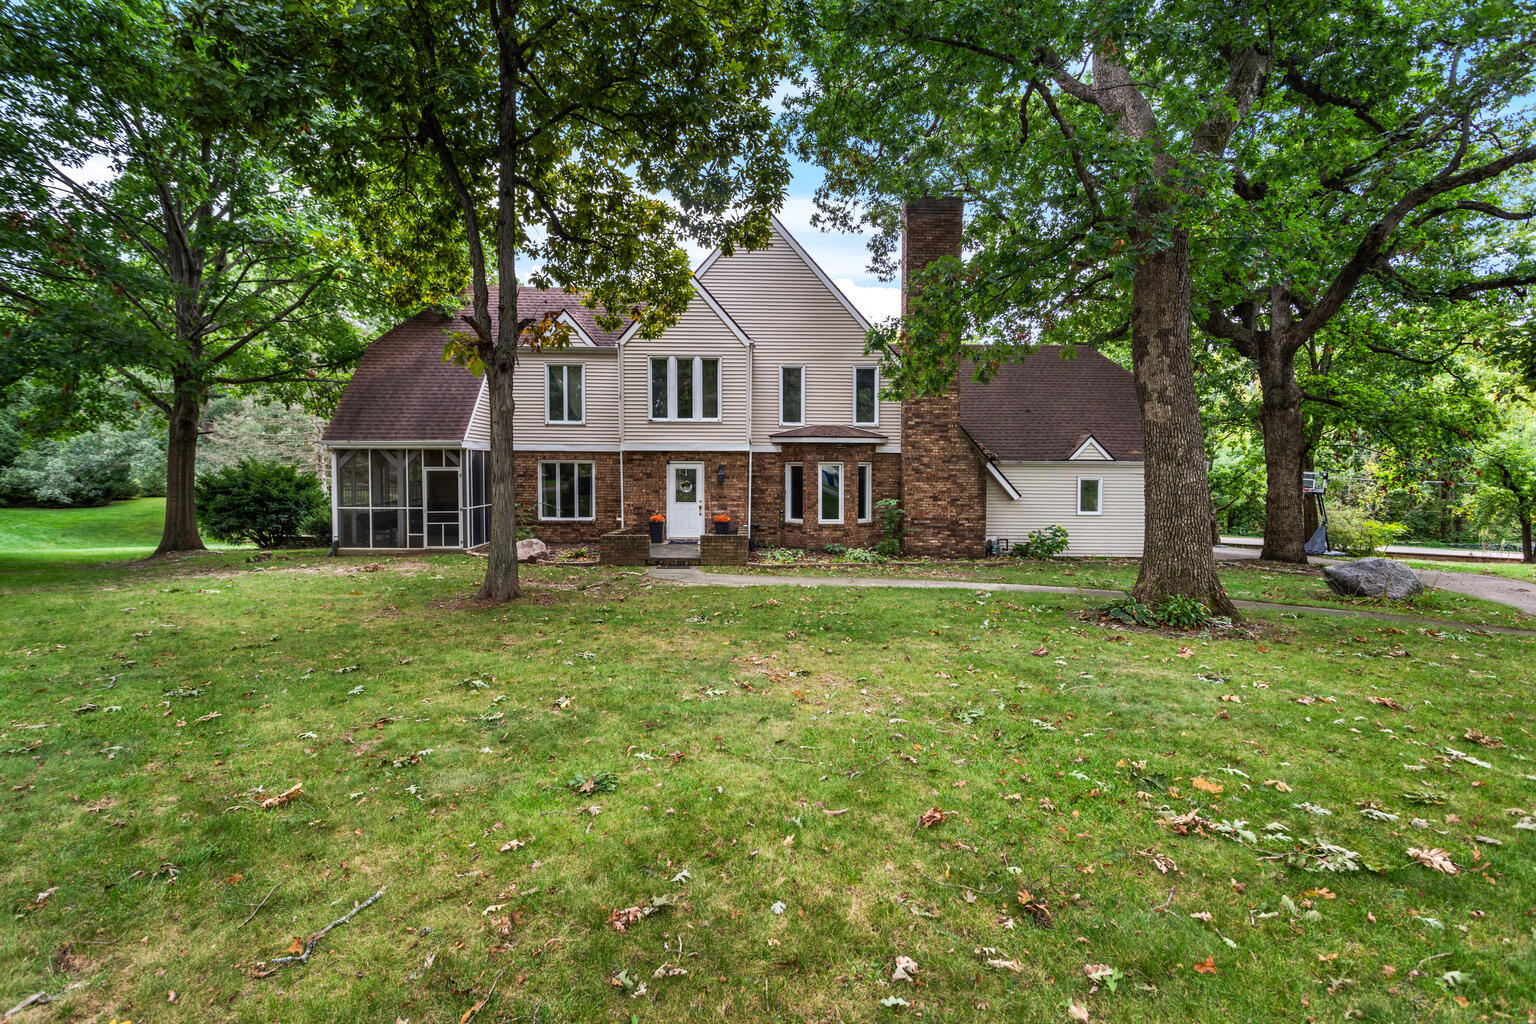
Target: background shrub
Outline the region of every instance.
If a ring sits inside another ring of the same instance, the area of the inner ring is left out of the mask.
[[[1407,530],[1403,524],[1377,521],[1368,517],[1359,509],[1344,506],[1328,510],[1328,538],[1330,547],[1338,549],[1355,558],[1369,557],[1401,536]]]
[[[1015,557],[1027,559],[1046,560],[1054,557],[1064,551],[1068,545],[1068,531],[1060,525],[1052,525],[1039,530],[1031,531],[1024,541],[1015,543],[1011,549],[1011,554]]]
[[[261,547],[274,547],[285,537],[297,535],[326,507],[326,496],[318,478],[284,463],[247,459],[200,478],[195,487],[202,530],[212,538],[229,542],[253,542]]]
[[[13,463],[0,474],[0,487],[12,503],[50,506],[97,506],[132,497],[140,492],[133,478],[131,459],[134,452],[129,435],[119,431],[104,429],[64,440],[42,439],[17,454]]]

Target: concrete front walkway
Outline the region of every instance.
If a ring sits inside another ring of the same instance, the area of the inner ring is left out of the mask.
[[[1126,597],[1125,591],[980,581],[854,577],[784,576],[706,572],[699,569],[655,567],[646,574],[649,578],[684,585],[736,588],[774,586],[933,589],[1050,594],[1109,600]],[[1536,630],[1433,619],[1412,615],[1345,607],[1320,607],[1239,600],[1234,602],[1241,609],[1267,612],[1315,614],[1336,617],[1360,617],[1453,631],[1472,629],[1525,636],[1536,636]]]

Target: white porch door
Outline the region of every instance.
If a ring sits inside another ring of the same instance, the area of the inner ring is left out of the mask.
[[[667,525],[666,535],[669,540],[695,540],[703,534],[705,501],[704,490],[704,463],[669,463],[667,475]]]

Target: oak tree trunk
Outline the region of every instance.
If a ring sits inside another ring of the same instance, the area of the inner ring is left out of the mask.
[[[1306,518],[1301,490],[1303,463],[1308,448],[1301,408],[1301,392],[1296,380],[1294,356],[1279,343],[1266,336],[1260,340],[1258,374],[1262,396],[1261,415],[1266,468],[1265,528],[1261,559],[1306,565]]]
[[[1533,551],[1533,524],[1531,518],[1523,518],[1521,522],[1522,548],[1522,561],[1527,564],[1536,563],[1536,551]]]
[[[1191,285],[1187,231],[1175,230],[1165,245],[1145,235],[1136,239],[1139,251],[1148,251],[1134,270],[1132,293],[1132,352],[1145,441],[1145,521],[1143,558],[1133,594],[1136,601],[1155,605],[1179,594],[1204,603],[1214,614],[1235,616],[1236,610],[1219,581],[1211,540],[1211,495],[1190,340]],[[1138,210],[1144,223],[1155,223],[1158,210]]]
[[[515,490],[514,411],[514,373],[520,329],[517,304],[516,254],[518,245],[516,200],[518,168],[516,142],[520,55],[514,35],[516,20],[507,0],[495,0],[499,93],[497,122],[498,192],[495,250],[498,285],[498,314],[494,339],[490,339],[490,358],[485,359],[490,420],[490,533],[486,575],[478,596],[480,600],[501,603],[514,599],[521,594],[517,558],[517,511]]]
[[[196,452],[200,429],[201,404],[196,393],[183,380],[173,382],[173,395],[169,416],[165,513],[162,537],[154,555],[176,552],[205,550],[198,530],[195,503]]]

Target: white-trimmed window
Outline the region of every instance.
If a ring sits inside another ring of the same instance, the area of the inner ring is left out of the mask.
[[[865,427],[878,425],[878,368],[874,366],[861,366],[854,369],[853,420],[855,425]]]
[[[1082,515],[1102,515],[1102,478],[1096,477],[1079,477],[1077,481],[1078,503],[1077,514]]]
[[[720,359],[712,357],[651,357],[650,362],[650,407],[652,420],[720,420]]]
[[[818,465],[818,521],[823,524],[839,524],[843,522],[843,464],[839,462],[823,462]]]
[[[800,365],[782,365],[780,369],[780,412],[779,421],[781,426],[804,426],[804,367]]]
[[[802,463],[795,462],[785,464],[785,496],[784,517],[786,522],[801,523],[804,519],[804,471]]]
[[[548,423],[580,424],[584,422],[584,373],[582,364],[550,364],[547,368],[547,393],[546,410]]]
[[[591,520],[595,518],[594,508],[593,461],[540,461],[539,466],[539,519],[544,520]]]
[[[860,462],[857,467],[858,474],[857,487],[857,520],[861,523],[872,522],[872,464],[867,462]]]

